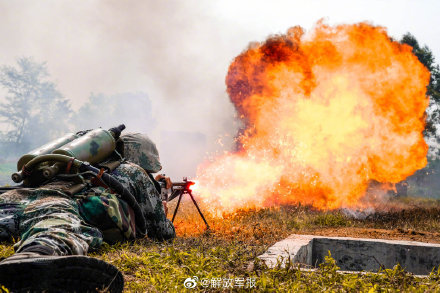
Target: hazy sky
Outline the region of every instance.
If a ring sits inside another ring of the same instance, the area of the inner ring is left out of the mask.
[[[183,1],[72,1],[64,0],[42,1],[0,0],[0,64],[13,64],[16,57],[31,56],[38,62],[46,61],[49,72],[63,94],[70,99],[75,109],[84,103],[91,92],[109,94],[140,91],[148,93],[152,101],[157,121],[164,128],[174,131],[189,130],[212,134],[211,141],[218,135],[233,132],[233,108],[226,97],[224,81],[229,63],[252,41],[263,41],[269,34],[284,33],[291,26],[299,25],[310,31],[316,21],[323,17],[328,24],[351,23],[365,21],[387,27],[390,35],[398,39],[408,30],[423,44],[428,45],[434,52],[436,59],[440,61],[440,1],[387,1],[383,0],[355,1],[316,0],[302,1],[226,1]]]

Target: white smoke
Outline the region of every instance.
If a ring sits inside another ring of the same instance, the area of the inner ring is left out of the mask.
[[[407,3],[403,6],[400,1],[374,2],[364,6],[352,1],[313,2],[295,1],[263,1],[198,1],[194,0],[146,1],[127,0],[123,1],[84,1],[62,0],[42,1],[20,0],[12,1],[0,0],[0,64],[13,65],[16,57],[31,56],[38,62],[47,61],[48,70],[59,89],[71,102],[76,111],[84,105],[92,92],[109,96],[126,93],[147,93],[152,103],[152,118],[157,125],[149,134],[158,144],[160,149],[170,149],[161,143],[168,142],[169,132],[192,133],[196,138],[199,134],[207,136],[203,143],[193,139],[194,148],[175,148],[173,154],[178,158],[193,156],[192,165],[207,153],[222,148],[217,142],[219,137],[223,137],[223,148],[227,149],[231,146],[236,127],[234,120],[234,111],[225,92],[224,80],[230,61],[252,41],[265,39],[268,34],[283,32],[287,28],[297,24],[309,29],[318,18],[329,17],[332,22],[358,22],[366,19],[389,28],[390,33],[397,37],[408,31],[416,35],[420,42],[428,44],[437,56],[440,48],[440,34],[426,28],[425,22],[429,22],[429,27],[439,27],[434,25],[438,20],[435,7],[439,3],[430,3],[430,9],[420,12],[422,5]],[[186,165],[170,172],[179,176],[189,172]],[[173,166],[182,163],[167,161],[163,170],[168,173]],[[411,12],[411,22],[401,22],[401,18]],[[171,155],[167,150],[161,154],[164,161]],[[138,125],[127,125],[128,129],[136,130]],[[182,138],[172,143],[177,146],[182,142]],[[115,124],[123,122],[115,117]],[[5,96],[0,90],[0,100]]]

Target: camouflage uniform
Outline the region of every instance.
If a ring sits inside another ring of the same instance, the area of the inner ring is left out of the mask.
[[[147,231],[137,231],[133,211],[126,203],[108,189],[97,186],[69,197],[63,190],[68,182],[56,181],[37,188],[26,188],[9,191],[0,196],[0,241],[12,237],[21,240],[14,245],[17,252],[34,245],[42,245],[50,248],[57,255],[86,255],[89,249],[96,249],[105,241],[112,243],[117,241],[134,239],[147,234],[152,239],[165,240],[175,237],[174,225],[166,218],[160,195],[151,178],[145,170],[156,171],[159,165],[158,160],[149,160],[149,168],[141,167],[133,163],[125,162],[113,171],[112,175],[118,179],[135,197],[141,208],[147,223]],[[124,155],[129,159],[132,151],[138,149],[134,140],[134,145],[129,143]]]

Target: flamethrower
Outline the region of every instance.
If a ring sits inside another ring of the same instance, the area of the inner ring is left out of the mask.
[[[136,216],[136,223],[142,232],[146,230],[146,222],[141,209],[134,196],[115,178],[111,175],[111,171],[118,167],[120,163],[120,156],[116,149],[121,132],[125,129],[125,124],[119,126],[106,130],[100,128],[86,131],[82,131],[75,134],[69,134],[57,140],[51,142],[21,157],[17,164],[17,172],[13,173],[11,177],[15,183],[24,182],[20,186],[4,187],[0,188],[0,194],[13,189],[40,186],[48,182],[54,178],[73,181],[74,184],[64,191],[67,194],[72,195],[92,185],[98,185],[107,187],[119,194],[124,201],[132,208]],[[106,160],[115,154],[119,155],[118,159],[108,161]]]
[[[198,212],[206,225],[208,231],[210,228],[204,216],[192,194],[191,186],[195,185],[195,181],[190,181],[185,176],[181,182],[174,182],[172,185],[171,190],[167,189],[165,179],[160,180],[159,182],[161,186],[161,191],[162,200],[169,202],[178,197],[177,205],[173,213],[172,222],[174,222],[175,217],[177,213],[183,195],[188,194],[198,211]]]

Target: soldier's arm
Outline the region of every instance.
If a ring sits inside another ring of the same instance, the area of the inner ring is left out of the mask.
[[[114,175],[120,180],[122,184],[126,185],[136,198],[144,214],[147,224],[147,233],[150,238],[161,240],[167,240],[175,237],[175,231],[174,226],[171,221],[167,219],[160,195],[154,184],[154,179],[149,176],[147,172],[136,164],[126,163],[127,164],[122,164],[115,170]]]

